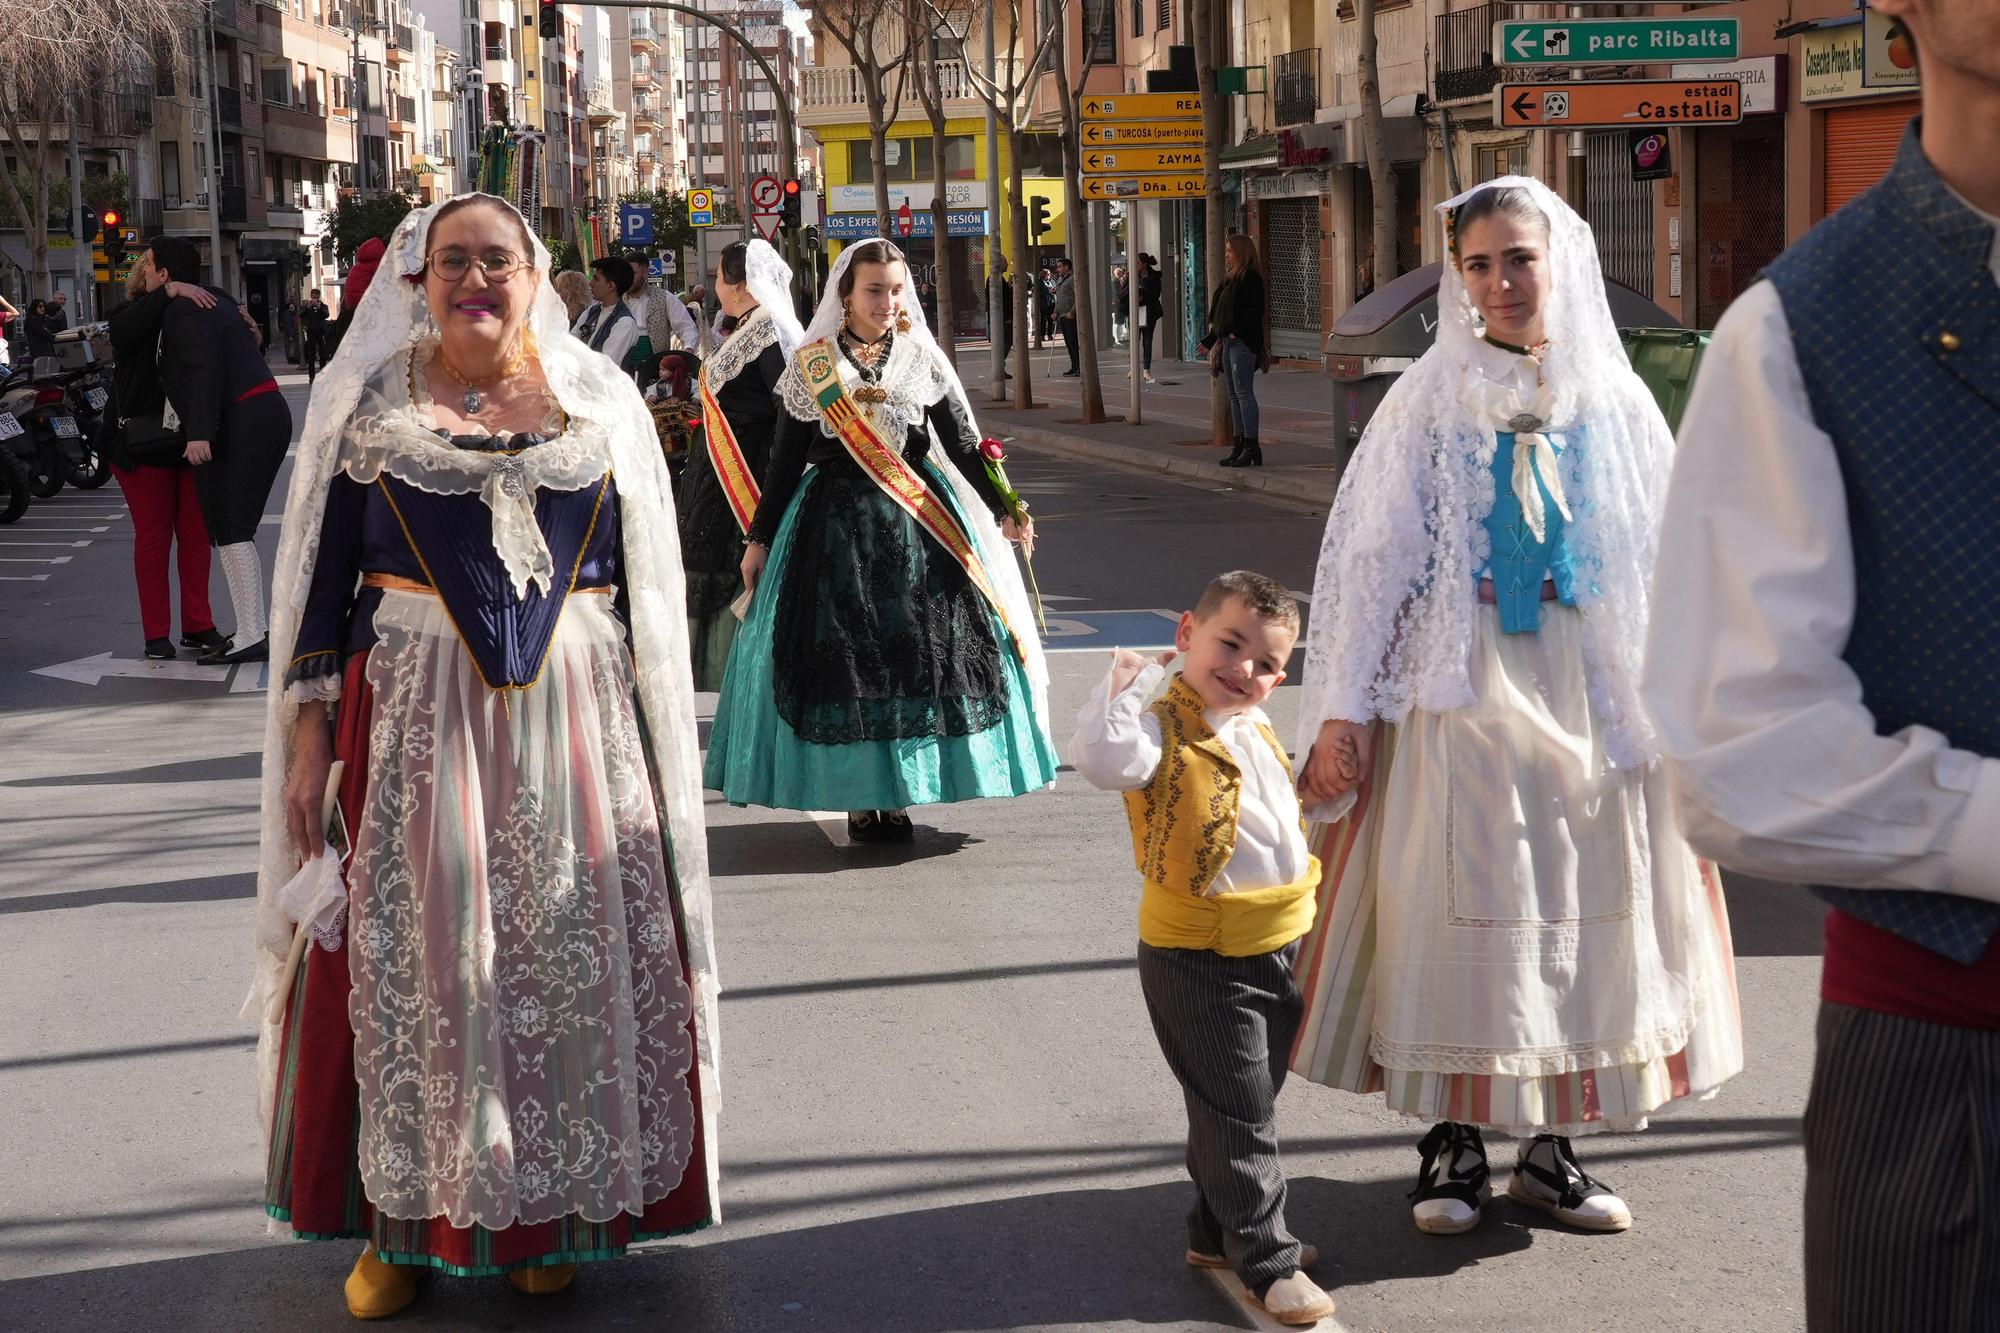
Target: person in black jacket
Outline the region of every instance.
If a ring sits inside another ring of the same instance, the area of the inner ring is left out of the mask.
[[[1150,370],[1155,327],[1163,317],[1162,292],[1162,277],[1157,259],[1149,253],[1141,253],[1138,257],[1137,278],[1139,285],[1139,301],[1140,311],[1139,334],[1141,345],[1142,375],[1146,384],[1155,382]]]
[[[195,492],[193,470],[181,456],[142,462],[127,448],[123,421],[162,413],[166,400],[159,369],[159,335],[168,304],[181,299],[206,308],[216,302],[205,289],[170,281],[151,291],[146,290],[144,265],[136,265],[127,284],[128,300],[108,315],[108,334],[113,352],[111,398],[101,418],[99,442],[128,505],[134,529],[134,568],[147,659],[166,660],[178,656],[170,631],[172,621],[168,569],[171,555],[179,575],[182,632],[179,646],[206,652],[226,651],[231,644],[215,627],[209,596],[211,544]]]
[[[237,619],[234,649],[212,651],[199,660],[209,665],[268,659],[263,582],[254,539],[291,438],[291,414],[237,305],[224,294],[211,288],[217,304],[205,309],[190,301],[171,301],[161,321],[160,364],[167,397],[179,417],[188,440],[185,457],[194,468],[196,491],[212,541],[219,553]],[[145,257],[149,292],[172,282],[191,284],[197,280],[201,261],[193,243],[178,237],[157,237],[149,244]]]
[[[57,323],[51,313],[49,304],[44,298],[36,298],[31,301],[23,321],[26,344],[26,354],[29,359],[55,355],[54,336],[63,326]]]
[[[1215,372],[1225,377],[1235,435],[1234,448],[1222,467],[1262,466],[1258,407],[1253,379],[1258,370],[1268,368],[1266,336],[1266,289],[1253,240],[1242,234],[1232,234],[1227,241],[1225,278],[1212,293],[1203,347],[1211,356]]]

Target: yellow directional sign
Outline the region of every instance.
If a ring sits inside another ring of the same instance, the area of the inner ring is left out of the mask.
[[[1198,174],[1125,177],[1088,176],[1082,179],[1082,197],[1087,200],[1131,200],[1197,198],[1205,194],[1204,176]]]
[[[1086,150],[1096,147],[1201,144],[1204,138],[1202,121],[1184,120],[1152,123],[1094,122],[1086,123],[1081,130],[1082,143]]]
[[[1098,150],[1087,148],[1082,153],[1083,171],[1088,174],[1099,175],[1200,171],[1204,166],[1206,155],[1202,146],[1173,148]]]
[[[1093,94],[1082,97],[1082,115],[1087,120],[1198,120],[1202,114],[1202,100],[1198,93],[1135,93],[1131,94]]]

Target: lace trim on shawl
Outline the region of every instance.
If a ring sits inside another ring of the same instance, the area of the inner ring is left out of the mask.
[[[767,311],[761,305],[747,317],[703,366],[712,391],[719,394],[722,388],[740,374],[744,367],[760,356],[766,348],[779,341],[779,329]]]
[[[941,359],[933,357],[913,340],[899,336],[875,385],[887,394],[886,400],[876,403],[855,402],[862,414],[885,440],[898,448],[911,429],[926,426],[925,411],[953,390],[953,382]],[[825,437],[838,440],[838,435],[827,423],[812,393],[795,364],[789,366],[777,386],[786,410],[796,421],[816,423]],[[836,357],[836,368],[850,394],[869,382],[845,356]]]

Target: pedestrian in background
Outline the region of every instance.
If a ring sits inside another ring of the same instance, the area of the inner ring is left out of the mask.
[[[1076,297],[1072,264],[1066,257],[1057,261],[1051,299],[1056,324],[1069,358],[1069,368],[1063,373],[1065,377],[1080,377],[1075,311]]]
[[[54,334],[60,326],[51,318],[49,302],[43,298],[33,298],[22,321],[25,334],[26,354],[30,361],[36,358],[55,355]]]
[[[1006,258],[1000,255],[995,261],[998,269],[1001,304],[997,319],[993,311],[988,311],[988,336],[993,338],[996,328],[1002,344],[1002,364],[1000,374],[1001,379],[1011,378],[1011,374],[1006,367],[1011,351],[1014,333],[1014,291]]]
[[[1138,914],[1140,987],[1157,1041],[1183,1092],[1188,1123],[1186,1165],[1196,1193],[1186,1218],[1187,1265],[1232,1270],[1261,1307],[1287,1325],[1309,1325],[1335,1314],[1334,1301],[1304,1272],[1319,1256],[1288,1231],[1275,1108],[1304,1006],[1292,967],[1314,915],[1320,868],[1306,844],[1291,764],[1262,707],[1284,677],[1301,626],[1298,605],[1282,584],[1240,569],[1215,578],[1179,623],[1175,649],[1152,660],[1119,648],[1108,675],[1079,713],[1068,756],[1077,772],[1099,789],[1122,792],[1143,885]],[[1166,667],[1184,653],[1183,669],[1169,679]]]
[[[552,287],[564,303],[567,323],[573,327],[591,302],[589,280],[580,270],[566,269],[554,275]]]
[[[1210,358],[1212,371],[1225,379],[1235,437],[1232,454],[1220,464],[1227,467],[1262,466],[1263,460],[1259,437],[1260,421],[1254,378],[1260,369],[1268,369],[1266,334],[1266,288],[1253,240],[1239,232],[1226,240],[1226,275],[1212,293],[1202,351]]]
[[[2000,542],[2000,384],[1989,331],[2000,304],[2000,6],[1875,0],[1915,38],[1923,105],[1886,177],[1789,247],[1720,318],[1686,409],[1661,538],[1645,692],[1688,836],[1699,849],[1748,874],[1813,888],[1834,909],[1825,915],[1816,1055],[1804,1125],[1805,1322],[1815,1333],[1996,1328],[2000,1315],[2000,759]]]
[[[209,289],[218,299],[206,309],[191,301],[172,301],[163,316],[160,341],[162,384],[187,436],[186,458],[194,467],[196,491],[211,540],[220,557],[236,617],[233,648],[212,650],[200,660],[208,665],[267,660],[266,611],[261,567],[255,542],[269,496],[291,441],[291,412],[267,366],[245,312],[219,290]],[[182,237],[155,237],[145,254],[149,292],[172,282],[197,285],[202,263],[194,243]]]
[[[69,319],[67,311],[68,293],[58,291],[51,299],[48,312],[53,334],[65,331],[69,328]]]
[[[626,355],[638,340],[641,330],[624,300],[624,293],[634,285],[632,267],[627,260],[613,255],[592,261],[590,286],[593,302],[570,330],[595,350],[606,356],[622,369]]]
[[[15,330],[20,320],[22,312],[2,295],[0,295],[0,366],[8,365],[11,360],[11,350],[15,337]]]
[[[1156,259],[1150,254],[1142,253],[1136,258],[1139,287],[1139,328],[1142,374],[1145,383],[1156,383],[1150,369],[1152,357],[1154,329],[1162,314],[1161,293],[1161,276]]]
[[[321,289],[313,288],[307,303],[299,310],[298,315],[303,357],[310,383],[315,379],[320,367],[324,365],[326,357],[326,330],[332,314],[322,298]]]
[[[177,434],[163,429],[146,439],[139,432],[160,423],[167,402],[160,374],[160,333],[169,302],[184,300],[203,308],[213,307],[216,299],[202,287],[170,281],[148,291],[148,270],[143,254],[126,281],[127,300],[108,316],[108,335],[113,353],[111,397],[101,418],[101,447],[128,506],[133,527],[133,562],[146,659],[167,661],[178,656],[171,630],[173,621],[169,561],[179,574],[181,647],[208,653],[228,650],[230,643],[215,627],[209,593],[211,544],[196,491],[193,468],[175,449]]]

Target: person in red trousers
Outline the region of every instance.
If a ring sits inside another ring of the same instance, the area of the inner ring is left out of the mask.
[[[181,647],[207,652],[228,648],[229,642],[215,627],[209,597],[211,542],[195,496],[192,470],[176,453],[157,463],[139,461],[127,447],[119,424],[123,419],[160,413],[165,400],[158,367],[158,341],[163,316],[171,300],[186,300],[211,307],[215,299],[199,287],[174,282],[147,293],[136,267],[127,285],[128,300],[109,316],[109,334],[114,354],[112,407],[104,414],[103,445],[132,517],[134,532],[134,568],[147,659],[164,660],[178,656],[171,633],[170,556],[180,578]]]

